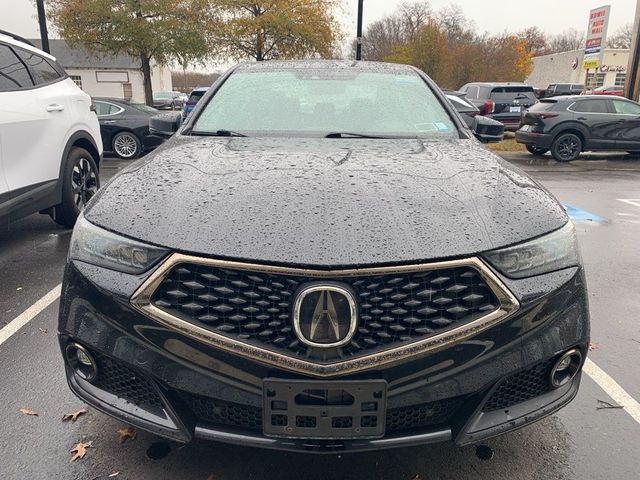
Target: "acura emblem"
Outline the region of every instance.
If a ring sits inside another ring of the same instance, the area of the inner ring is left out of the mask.
[[[299,292],[295,300],[293,308],[293,324],[295,333],[301,342],[311,347],[329,348],[336,347],[346,344],[352,339],[357,327],[357,315],[354,295],[347,289],[338,285],[317,284],[306,287]]]

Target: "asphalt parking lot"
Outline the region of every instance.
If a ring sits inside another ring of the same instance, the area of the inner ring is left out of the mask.
[[[530,173],[560,199],[575,219],[589,282],[592,322],[591,369],[585,374],[578,397],[567,408],[535,425],[486,442],[484,449],[443,444],[374,453],[333,456],[310,456],[257,450],[204,442],[184,446],[162,443],[150,434],[138,431],[135,439],[119,444],[117,431],[124,425],[89,408],[76,422],[62,422],[63,415],[86,407],[67,388],[56,340],[57,296],[71,231],[59,229],[47,216],[33,215],[15,224],[9,232],[0,232],[0,411],[3,426],[0,441],[0,477],[10,479],[84,479],[105,478],[130,479],[329,479],[515,479],[639,479],[637,460],[640,449],[640,384],[638,373],[640,362],[640,324],[636,316],[640,308],[640,156],[587,155],[572,164],[558,164],[548,156],[537,158],[524,153],[503,153],[504,157]],[[84,459],[72,463],[70,450],[77,441],[92,442]],[[122,160],[106,159],[102,171],[103,181],[128,164]],[[34,417],[19,412],[23,407],[38,413]],[[148,458],[159,452],[163,458]]]

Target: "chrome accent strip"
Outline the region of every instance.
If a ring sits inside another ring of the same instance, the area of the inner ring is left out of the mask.
[[[498,324],[517,311],[520,306],[517,299],[483,261],[476,257],[471,258],[422,264],[337,270],[320,270],[263,265],[198,257],[175,253],[167,258],[132,295],[130,302],[135,309],[162,325],[184,335],[213,347],[283,369],[318,377],[333,377],[400,362],[414,357],[445,348],[455,343],[462,341]],[[173,267],[182,263],[187,263],[248,271],[322,278],[332,278],[401,273],[459,267],[471,267],[477,271],[500,302],[500,307],[484,316],[473,321],[439,334],[412,343],[351,359],[329,364],[320,364],[255,346],[208,330],[174,316],[151,304],[151,297]]]

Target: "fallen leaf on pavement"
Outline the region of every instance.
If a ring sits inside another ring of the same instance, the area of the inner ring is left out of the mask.
[[[122,444],[123,443],[128,440],[134,440],[136,437],[136,432],[133,428],[127,427],[117,430],[118,435],[117,439],[118,443]]]
[[[80,416],[86,413],[88,411],[85,409],[80,409],[79,411],[64,414],[62,418],[62,421],[68,421],[75,422],[78,418]]]
[[[108,475],[108,478],[113,478],[119,475],[121,473],[118,471],[116,471]]]
[[[599,347],[599,345],[595,343],[589,343],[589,345],[588,350],[590,351],[597,350]]]
[[[46,334],[48,333],[48,330],[46,329],[40,328],[40,327],[38,328],[41,333]]]
[[[85,443],[79,442],[69,451],[74,454],[69,462],[73,462],[79,459],[83,459],[86,455],[87,449],[91,447],[91,442]]]
[[[19,409],[20,412],[28,416],[38,416],[38,413],[32,410],[25,407],[23,407]]]

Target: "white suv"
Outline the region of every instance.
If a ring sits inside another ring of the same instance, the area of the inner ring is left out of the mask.
[[[85,94],[66,74],[54,57],[34,47],[24,39],[1,31],[0,36],[0,229],[19,218],[38,211],[49,214],[56,222],[67,227],[73,226],[78,215],[99,187],[99,170],[102,148],[99,124],[89,95]]]

